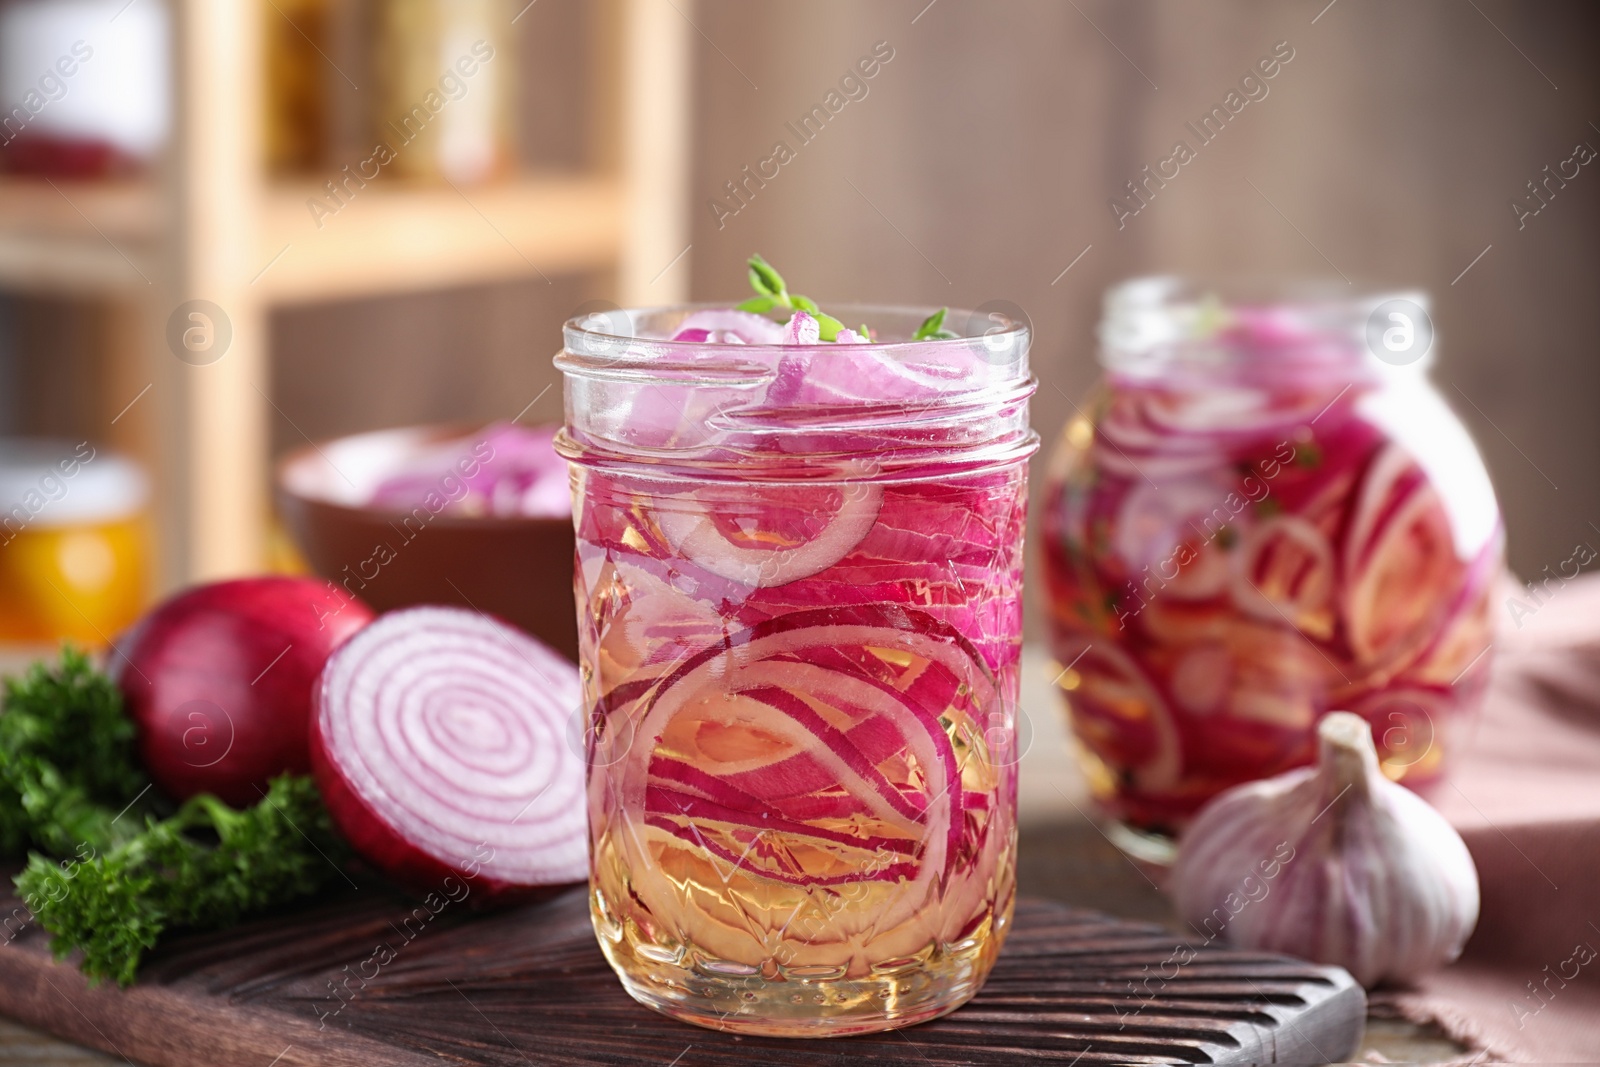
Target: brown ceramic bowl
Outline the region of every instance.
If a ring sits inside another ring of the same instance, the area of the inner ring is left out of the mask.
[[[435,425],[358,434],[298,450],[283,459],[276,468],[277,507],[293,539],[315,573],[341,585],[379,611],[417,604],[454,604],[488,612],[526,630],[576,661],[577,641],[573,586],[575,546],[571,519],[457,516],[442,511],[419,529],[404,523],[407,512],[366,505],[372,489],[410,453],[473,433],[477,426]]]

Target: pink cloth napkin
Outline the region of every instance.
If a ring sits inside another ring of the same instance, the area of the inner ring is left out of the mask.
[[[1480,719],[1469,727],[1450,781],[1429,797],[1462,833],[1478,868],[1482,893],[1481,919],[1460,961],[1406,991],[1375,993],[1373,1008],[1436,1024],[1480,1054],[1477,1061],[1600,1062],[1600,578],[1599,574],[1540,591],[1539,603],[1523,588],[1507,583],[1495,608],[1506,612],[1506,597],[1534,610],[1503,614],[1491,687]]]

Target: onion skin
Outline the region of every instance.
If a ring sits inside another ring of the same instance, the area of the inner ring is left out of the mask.
[[[375,617],[368,607],[328,582],[306,578],[266,577],[221,582],[187,590],[152,610],[122,641],[110,667],[138,729],[140,757],[156,786],[176,800],[207,792],[238,808],[258,803],[270,780],[283,772],[305,774],[311,770],[309,744],[312,686],[330,652]]]
[[[1475,925],[1480,905],[1476,868],[1460,835],[1421,797],[1381,775],[1368,722],[1355,714],[1334,711],[1319,722],[1320,765],[1230,789],[1203,808],[1183,838],[1171,881],[1180,915],[1205,940],[1220,937],[1237,947],[1275,951],[1345,968],[1364,986],[1408,981],[1457,958]]]

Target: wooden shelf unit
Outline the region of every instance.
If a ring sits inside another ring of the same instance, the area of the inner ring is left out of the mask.
[[[0,286],[9,291],[89,295],[134,293],[151,283],[146,279],[156,270],[151,242],[158,232],[158,190],[149,182],[74,182],[0,177]]]
[[[0,288],[14,292],[95,298],[114,307],[119,336],[108,358],[108,394],[140,398],[137,414],[108,410],[107,441],[137,454],[155,474],[160,588],[257,571],[262,567],[270,498],[268,436],[271,384],[265,320],[271,307],[605,269],[614,271],[614,299],[622,305],[672,303],[686,296],[688,116],[692,8],[687,0],[602,0],[587,47],[597,60],[593,168],[578,174],[530,174],[484,186],[422,185],[384,176],[362,189],[337,213],[318,220],[306,204],[322,183],[267,182],[261,162],[261,25],[257,1],[170,0],[175,37],[174,137],[165,161],[148,180],[93,182],[0,178]],[[217,362],[197,367],[176,358],[166,342],[168,316],[194,298],[221,306],[232,325],[231,346]]]
[[[617,263],[624,247],[623,183],[610,176],[525,178],[497,185],[466,189],[415,187],[396,182],[371,185],[337,215],[322,217],[320,229],[305,202],[317,193],[316,187],[271,187],[264,199],[258,254],[264,268],[257,282],[273,301],[302,302],[374,295],[399,290],[474,283],[595,268]]]

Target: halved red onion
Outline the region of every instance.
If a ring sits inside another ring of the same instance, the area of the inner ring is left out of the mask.
[[[435,890],[449,874],[475,879],[487,899],[518,895],[535,887],[581,881],[588,875],[583,760],[566,738],[567,725],[582,702],[577,670],[559,654],[507,624],[466,609],[426,606],[382,615],[329,659],[318,684],[312,738],[313,768],[336,827],[367,860],[400,883],[419,890]]]

